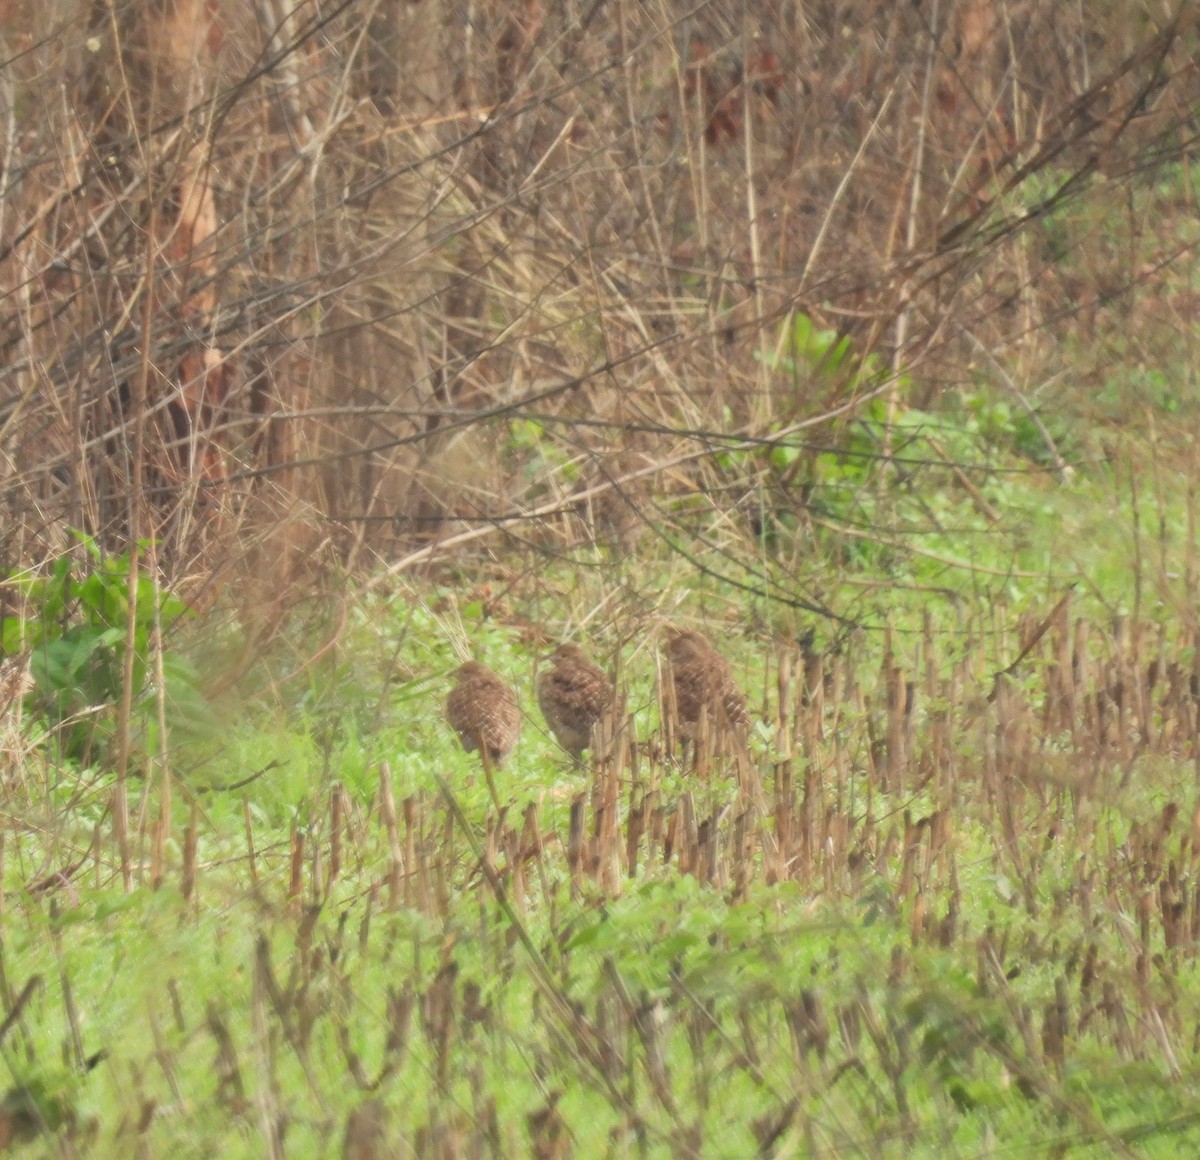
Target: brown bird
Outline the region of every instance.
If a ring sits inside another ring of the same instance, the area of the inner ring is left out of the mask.
[[[495,672],[480,663],[472,661],[462,665],[452,674],[457,681],[447,698],[445,709],[447,719],[458,735],[466,752],[481,751],[490,765],[499,766],[514,747],[519,737],[521,717],[516,695]]]
[[[551,665],[539,674],[536,685],[538,703],[548,725],[563,748],[577,761],[591,744],[592,730],[613,701],[614,687],[607,674],[590,660],[578,645],[564,642],[550,656]]]
[[[729,727],[746,728],[751,722],[746,699],[737,687],[728,663],[698,631],[686,630],[676,632],[668,639],[667,648],[676,709],[681,735],[686,738],[694,736],[702,711],[706,710],[710,726],[717,728]]]

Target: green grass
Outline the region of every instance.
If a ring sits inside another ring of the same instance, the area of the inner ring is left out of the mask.
[[[717,534],[696,540],[690,563],[664,554],[612,569],[597,552],[507,581],[503,601],[474,595],[458,576],[352,600],[334,646],[304,665],[330,626],[298,627],[209,705],[203,730],[185,697],[182,730],[171,733],[172,815],[160,889],[148,885],[163,775],[150,753],[137,752],[130,783],[133,889],[126,893],[112,831],[112,765],[71,762],[27,719],[24,759],[10,758],[3,852],[0,985],[9,1020],[0,1042],[13,1091],[0,1112],[2,1130],[30,1085],[53,1092],[66,1122],[27,1147],[74,1155],[336,1155],[356,1108],[383,1118],[390,1150],[346,1155],[780,1156],[1183,1155],[1196,1151],[1197,927],[1193,895],[1196,721],[1189,688],[1194,640],[1177,614],[1185,595],[1189,488],[1167,458],[1135,472],[1131,459],[1051,486],[1043,473],[995,473],[976,484],[996,518],[936,467],[881,491],[863,470],[835,520],[737,560]],[[657,750],[656,627],[666,620],[705,627],[724,647],[759,719],[742,774],[719,762],[703,777]],[[536,716],[532,684],[546,644],[583,623],[591,650],[608,663],[617,647],[640,752],[609,770],[573,769]],[[468,651],[511,680],[527,713],[521,744],[496,779],[504,816],[498,819],[476,758],[464,754],[440,717],[449,672]],[[810,554],[801,582],[856,628],[783,609],[746,587],[796,584],[798,555]],[[235,633],[183,631],[170,645],[211,682]],[[808,627],[826,679],[822,703],[800,697],[795,635]],[[1061,658],[1083,647],[1086,663],[1067,680],[1076,707],[1055,710]],[[850,552],[836,530],[857,517],[877,531]],[[386,768],[396,807],[395,846],[379,778]],[[793,665],[788,701],[777,700],[781,657]],[[582,822],[582,857],[571,853],[573,816]],[[909,415],[910,449],[921,446],[923,424]],[[1073,584],[1064,615],[1042,623]],[[108,1056],[84,1075],[82,1060],[103,1049]]]

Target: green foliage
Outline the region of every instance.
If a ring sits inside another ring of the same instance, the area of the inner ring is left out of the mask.
[[[566,482],[574,482],[579,476],[578,467],[555,440],[549,437],[543,424],[535,420],[518,416],[507,421],[504,445],[507,459],[519,469],[527,486],[534,487],[552,476]]]
[[[842,370],[851,350],[849,337],[840,335],[834,330],[817,327],[809,316],[798,311],[784,326],[781,355],[774,352],[759,352],[758,357],[772,368],[792,378],[818,376],[833,380]],[[865,369],[874,369],[869,359]]]
[[[717,455],[719,466],[755,480],[757,508],[753,516],[765,559],[789,564],[802,553],[796,538],[805,535],[804,556],[811,557],[813,547],[843,575],[888,576],[892,581],[954,588],[981,566],[999,575],[1044,566],[1044,557],[1031,563],[1022,557],[1056,537],[1058,514],[1045,503],[1045,484],[1060,477],[1062,465],[1083,461],[1086,438],[1067,415],[1053,413],[981,378],[958,391],[945,392],[926,408],[911,405],[915,386],[909,375],[896,375],[876,352],[856,352],[846,337],[817,326],[804,314],[787,322],[776,352],[758,356],[795,383],[798,408],[812,397],[824,405],[842,398],[862,398],[842,419],[822,425],[819,446],[809,430],[790,431],[800,411],[772,425],[778,436],[759,447]],[[962,579],[947,571],[959,565]]]
[[[1159,364],[1123,366],[1119,375],[1108,375],[1093,397],[1095,412],[1101,418],[1116,422],[1144,421],[1146,415],[1156,415],[1174,421],[1191,420],[1200,412],[1200,391],[1194,369],[1190,364],[1181,367],[1171,361]]]
[[[21,859],[6,861],[6,895],[21,917],[4,946],[7,970],[68,980],[89,1051],[110,1045],[114,1058],[65,1091],[59,1136],[86,1155],[85,1124],[99,1154],[116,1153],[135,1122],[148,1155],[186,1138],[185,1155],[260,1155],[258,1107],[288,1126],[288,1154],[336,1155],[347,1116],[369,1098],[378,1103],[396,1146],[414,1150],[434,1131],[493,1132],[498,1155],[552,1154],[538,1126],[551,1106],[575,1155],[676,1155],[684,1131],[699,1156],[800,1155],[820,1135],[823,1154],[915,1157],[986,1154],[995,1139],[1101,1146],[1103,1131],[1156,1134],[1188,1155],[1190,1078],[1166,1084],[1160,1069],[1120,1057],[1105,1018],[1083,1014],[1105,980],[1126,978],[1132,959],[1124,897],[1084,918],[1076,903],[1080,847],[1030,828],[1016,860],[996,840],[995,804],[982,787],[979,720],[953,734],[957,784],[946,848],[954,873],[909,856],[899,836],[941,805],[934,787],[873,790],[868,818],[847,799],[843,816],[862,831],[862,855],[773,885],[754,875],[744,892],[702,881],[663,856],[645,857],[610,896],[585,869],[576,880],[566,857],[571,799],[588,800],[592,775],[566,769],[530,714],[520,747],[495,780],[511,826],[503,840],[477,758],[463,753],[440,719],[443,682],[465,643],[531,699],[531,646],[458,581],[353,607],[344,638],[279,701],[246,707],[211,752],[213,784],[278,763],[244,794],[204,793],[198,900],[158,891],[92,886],[90,873],[57,894],[58,911],[29,886]],[[664,806],[663,827],[689,795],[698,818],[723,817],[722,849],[739,806],[737,778],[678,776],[645,753],[640,776]],[[826,741],[865,770],[877,655],[844,654],[868,704],[857,716],[845,703],[828,705]],[[1094,856],[1116,874],[1133,824],[1155,821],[1140,768],[1126,794],[1101,810]],[[14,1091],[33,1100],[71,1033],[52,990],[30,1024],[29,1060]],[[1066,979],[1074,1028],[1061,1076],[1043,1056],[1041,1027]],[[817,749],[814,818],[869,772],[843,773]],[[379,807],[379,764],[388,760],[401,826],[394,849]],[[649,657],[633,655],[631,704],[647,730]],[[338,876],[332,876],[331,782],[345,789]],[[956,714],[958,699],[938,705],[920,695],[912,743],[915,758],[927,740],[922,714]],[[1191,785],[1191,763],[1154,771],[1155,794],[1179,798],[1178,781]],[[1197,971],[1184,954],[1164,960],[1181,995],[1193,994]],[[521,812],[535,802],[542,853],[523,845]],[[1011,798],[1017,818],[1044,819],[1045,802],[1036,794]],[[1094,944],[1095,975],[1090,1001],[1080,988],[1080,967]],[[927,419],[912,415],[899,425],[901,439],[919,443]],[[297,840],[305,844],[300,894],[289,893]],[[391,903],[386,866],[399,857],[398,897]],[[636,799],[622,778],[620,825]],[[952,621],[934,606],[930,628],[940,634]],[[441,784],[453,793],[466,824],[446,806]],[[900,887],[906,862],[921,881]],[[949,908],[954,937],[938,935]]]
[[[112,736],[130,642],[132,648],[132,683],[135,709],[145,730],[156,729],[150,643],[157,623],[164,633],[187,612],[180,598],[161,589],[151,576],[139,570],[134,591],[130,555],[105,556],[90,536],[76,532],[84,553],[63,552],[43,578],[11,577],[10,582],[37,613],[36,617],[6,616],[0,623],[0,647],[6,655],[29,650],[35,707],[51,726],[60,728],[66,754],[87,759],[98,740]],[[206,711],[193,667],[183,656],[167,651],[162,658],[164,684],[173,719],[181,723],[202,721]],[[133,632],[130,640],[129,623],[132,610]]]

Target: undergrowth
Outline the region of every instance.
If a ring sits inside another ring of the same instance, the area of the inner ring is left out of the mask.
[[[842,621],[786,612],[666,555],[631,589],[631,570],[561,565],[524,575],[509,562],[467,591],[454,576],[350,597],[335,645],[298,673],[291,647],[264,653],[210,709],[219,728],[171,747],[174,799],[158,888],[149,869],[162,774],[149,751],[135,794],[131,892],[110,835],[111,774],[59,747],[40,692],[27,705],[25,754],[9,764],[3,862],[6,1130],[75,1156],[113,1152],[377,1156],[399,1146],[416,1155],[975,1155],[1049,1147],[1061,1154],[1177,1155],[1200,1143],[1193,1110],[1197,909],[1193,896],[1196,725],[1192,632],[1173,617],[1174,571],[1187,572],[1187,511],[1128,490],[1096,473],[1057,485],[1051,505],[1037,476],[998,477],[1020,506],[994,500],[1004,533],[992,532],[971,489],[934,496],[946,518],[978,530],[975,568],[931,562],[957,538],[895,540],[893,576],[873,593],[863,582],[883,574],[880,555],[829,571],[820,594]],[[720,747],[696,759],[664,749],[657,692],[658,642],[666,622],[702,627],[729,655],[756,719],[745,755]],[[549,645],[579,627],[593,654],[619,669],[629,718],[590,765],[575,769],[531,710],[533,678]],[[499,815],[480,770],[440,718],[446,673],[472,653],[512,681],[526,710],[522,742],[498,776]],[[52,760],[58,782],[88,786],[50,809],[31,770]],[[930,506],[896,483],[876,493],[897,519]],[[204,639],[185,630],[170,644],[187,656]],[[48,642],[70,637],[67,603]],[[95,604],[80,600],[75,623],[92,624]],[[90,559],[111,584],[123,565]],[[698,563],[724,567],[719,552],[697,552]]]

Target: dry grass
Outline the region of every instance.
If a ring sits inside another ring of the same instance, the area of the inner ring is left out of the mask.
[[[1009,6],[976,0],[934,14],[862,1],[850,13],[750,5],[741,24],[711,6],[678,17],[647,4],[550,12],[533,3],[519,20],[497,4],[445,9],[399,3],[180,5],[156,16],[65,1],[8,23],[0,263],[3,322],[4,558],[10,568],[41,564],[64,546],[63,528],[82,527],[112,549],[154,534],[166,580],[208,604],[232,581],[255,604],[309,583],[313,563],[410,566],[505,532],[560,547],[593,535],[631,545],[644,525],[673,526],[680,495],[701,509],[730,510],[762,488],[761,468],[721,466],[713,455],[732,446],[831,445],[874,396],[886,399],[889,419],[969,380],[983,351],[1017,405],[1033,405],[1063,340],[1084,333],[1100,361],[1107,342],[1126,343],[1191,250],[1175,231],[1148,245],[1138,215],[1118,211],[1154,173],[1186,154],[1193,103],[1192,25],[1120,21],[1096,42],[1060,5]],[[883,354],[875,373],[780,373],[781,323],[798,311],[853,338],[856,355]],[[1057,210],[1073,212],[1067,238],[1041,227]],[[752,536],[733,535],[730,553],[753,556]]]

